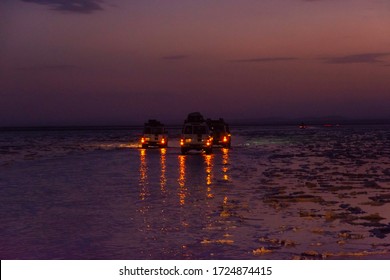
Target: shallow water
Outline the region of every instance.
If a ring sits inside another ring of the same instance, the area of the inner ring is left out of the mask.
[[[310,127],[304,130],[293,127],[233,127],[233,149],[215,148],[212,156],[195,152],[184,156],[180,155],[178,129],[172,128],[169,149],[139,149],[137,141],[141,129],[115,130],[17,131],[0,132],[0,233],[0,259],[390,259],[390,126],[366,126]]]

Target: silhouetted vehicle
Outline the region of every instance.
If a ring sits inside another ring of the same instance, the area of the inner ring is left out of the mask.
[[[182,133],[180,141],[181,153],[186,154],[190,150],[194,150],[203,151],[207,154],[212,153],[212,139],[209,128],[207,124],[202,115],[198,112],[193,112],[195,113],[190,113],[185,121],[182,129]]]
[[[306,124],[302,122],[299,126],[300,129],[306,129],[307,127],[307,125]]]
[[[167,147],[168,143],[168,136],[165,127],[162,123],[158,121],[153,119],[144,124],[144,128],[143,135],[141,138],[141,144],[142,148],[155,147]]]
[[[224,120],[225,119],[219,118],[221,119],[215,120],[207,119],[207,123],[212,133],[213,141],[213,145],[217,146],[221,146],[225,148],[230,148],[231,146],[231,135],[230,131],[229,126]]]

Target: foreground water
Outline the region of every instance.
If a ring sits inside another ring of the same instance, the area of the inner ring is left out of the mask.
[[[215,149],[212,155],[194,153],[182,156],[178,144],[179,129],[171,129],[169,149],[140,149],[137,142],[140,129],[75,130],[55,131],[0,131],[0,259],[390,259],[390,126],[340,126],[331,128],[315,127],[300,129],[293,127],[233,127],[233,149]]]

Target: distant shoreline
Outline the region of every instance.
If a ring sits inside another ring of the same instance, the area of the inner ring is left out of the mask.
[[[268,120],[238,120],[227,122],[232,126],[283,126],[299,126],[300,124],[304,124],[308,126],[330,126],[330,127],[357,125],[390,125],[390,119],[335,119],[319,118],[317,119],[287,120],[278,119]],[[34,126],[6,126],[0,127],[0,132],[13,131],[81,131],[116,130],[140,129],[143,127],[143,123],[138,124],[120,125],[64,125]],[[166,124],[167,127],[174,128],[181,128],[182,124]]]

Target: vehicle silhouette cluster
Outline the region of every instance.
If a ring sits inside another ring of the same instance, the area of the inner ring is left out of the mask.
[[[201,151],[207,154],[212,153],[214,147],[218,147],[231,148],[231,136],[229,126],[222,118],[216,120],[206,119],[198,112],[193,112],[188,115],[183,124],[180,139],[180,145],[181,153],[184,154],[191,150]],[[168,147],[168,135],[164,124],[157,120],[150,120],[144,124],[144,130],[140,142],[142,148],[156,147],[163,148]]]

